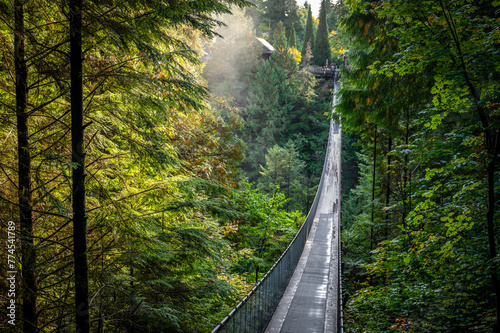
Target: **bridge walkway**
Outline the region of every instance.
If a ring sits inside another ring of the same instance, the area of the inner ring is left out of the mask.
[[[340,241],[339,237],[340,229],[339,217],[340,189],[341,137],[339,125],[332,122],[325,171],[325,181],[311,231],[300,259],[288,286],[265,332],[270,333],[328,333],[337,332],[340,325],[337,311],[339,292],[339,259]]]

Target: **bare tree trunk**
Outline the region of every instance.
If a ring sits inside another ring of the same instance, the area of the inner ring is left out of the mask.
[[[290,211],[290,207],[289,205],[291,200],[290,196],[290,192],[291,174],[291,160],[289,156],[288,164],[288,168],[287,183],[287,198],[289,199],[286,204],[286,211],[288,212]]]
[[[401,220],[402,224],[406,230],[407,229],[406,218],[407,214],[411,209],[411,174],[409,170],[409,157],[407,152],[404,157],[403,180],[402,196],[403,200],[403,210]],[[406,149],[408,149],[409,139],[409,111],[406,111],[406,120],[405,141]]]
[[[73,205],[73,229],[74,251],[75,285],[75,304],[76,326],[77,332],[84,333],[88,333],[90,329],[88,277],[87,246],[87,219],[85,205],[85,158],[84,147],[83,102],[82,57],[82,0],[69,0],[70,39],[71,88],[71,111],[72,121],[71,125],[72,141],[73,183],[72,193]]]
[[[488,203],[487,222],[489,246],[489,250],[491,262],[491,277],[496,296],[497,322],[495,332],[500,332],[500,286],[498,278],[498,266],[496,260],[496,250],[494,218],[495,212],[495,177],[496,161],[497,159],[495,154],[489,162],[487,167],[488,179]]]
[[[373,160],[372,183],[372,195],[371,216],[370,238],[370,250],[373,250],[375,241],[374,240],[374,214],[375,206],[374,208],[375,202],[375,185],[376,171],[377,149],[377,127],[375,124],[374,135],[374,139]]]
[[[23,294],[23,332],[35,332],[37,324],[36,308],[37,304],[37,287],[35,274],[36,260],[36,250],[34,245],[33,228],[32,194],[31,189],[31,161],[29,141],[29,127],[28,125],[29,115],[27,111],[27,69],[25,55],[24,2],[21,0],[14,1],[15,13],[14,44],[15,78],[16,76],[16,107],[18,142],[18,188],[21,238],[22,266]]]
[[[392,148],[392,139],[389,135],[388,144],[387,166],[386,183],[386,188],[385,203],[386,211],[385,218],[384,235],[387,240],[388,236],[388,229],[390,217],[389,211],[387,208],[389,207],[391,190],[391,175],[390,171],[391,157],[390,152]]]

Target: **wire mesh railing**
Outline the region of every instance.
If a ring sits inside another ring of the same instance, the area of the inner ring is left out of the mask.
[[[342,233],[342,223],[341,208],[342,204],[341,197],[341,191],[338,191],[338,200],[339,204],[338,211],[338,215],[337,232],[339,236],[337,244],[338,262],[338,272],[337,291],[338,295],[337,310],[337,333],[344,333],[344,315],[343,310],[344,306],[343,291],[343,278],[342,249],[341,235]],[[338,80],[340,74],[338,68],[334,75],[334,96],[332,104],[332,114],[335,109],[337,102],[337,93],[340,86],[340,82]],[[341,188],[341,176],[338,180],[338,186],[340,190]],[[342,146],[342,136],[340,136],[340,146]],[[347,64],[347,58],[343,57],[346,64]],[[341,174],[341,169],[338,173]]]
[[[337,316],[337,333],[344,333],[344,316],[343,309],[344,305],[343,292],[343,277],[342,250],[342,246],[341,237],[342,231],[341,208],[341,191],[339,191],[339,195],[338,200],[339,204],[338,211],[338,217],[337,232],[339,236],[337,239],[338,267],[338,277],[337,286],[338,290]],[[339,190],[341,187],[341,180],[339,177]]]

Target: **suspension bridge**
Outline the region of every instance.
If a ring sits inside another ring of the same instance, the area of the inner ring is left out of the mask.
[[[307,217],[298,233],[278,260],[268,272],[226,317],[213,329],[212,333],[343,333],[342,287],[340,203],[341,141],[341,130],[340,125],[331,120],[327,149],[321,180],[314,200]],[[338,87],[336,75],[333,76],[335,84],[334,97]],[[335,98],[332,106],[335,107]]]

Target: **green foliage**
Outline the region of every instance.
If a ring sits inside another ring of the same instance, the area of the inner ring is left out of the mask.
[[[309,6],[307,13],[307,18],[305,31],[303,44],[301,52],[303,60],[307,52],[308,44],[309,44],[310,49],[313,50],[314,48],[314,40],[313,21],[311,9]]]
[[[329,31],[327,19],[327,4],[326,0],[323,0],[321,4],[319,16],[319,22],[318,27],[314,41],[314,46],[312,47],[314,63],[318,66],[325,66],[327,61],[330,63],[331,61],[331,53],[329,41]]]
[[[242,213],[233,223],[227,227],[226,238],[231,241],[233,245],[240,255],[234,264],[232,269],[241,274],[245,273],[249,281],[254,281],[255,272],[257,265],[262,276],[266,273],[286,248],[295,235],[305,218],[303,214],[297,211],[287,212],[282,209],[288,200],[278,186],[272,188],[269,194],[256,189],[252,189],[250,184],[246,183],[241,191],[235,193],[235,201],[239,206]]]
[[[289,43],[288,43],[290,48],[296,48],[297,44],[296,32],[295,31],[294,25],[292,25],[292,26],[289,38]]]
[[[280,21],[277,25],[274,33],[273,40],[273,46],[276,51],[280,54],[288,52],[289,45],[286,36],[286,29],[283,23]],[[284,67],[286,66],[287,69],[291,69],[294,67],[289,65],[292,65],[290,64],[284,63],[280,64]],[[281,57],[279,58],[283,59],[285,58]]]
[[[298,8],[296,0],[264,0],[262,4],[262,12],[261,19],[263,23],[263,31],[267,32],[270,27],[270,41],[274,43],[275,31],[280,21],[284,24],[286,31],[291,31],[293,26],[300,27],[297,11]]]
[[[248,104],[244,111],[245,126],[243,130],[242,137],[247,144],[247,155],[244,167],[248,172],[251,180],[255,180],[259,170],[264,161],[265,152],[268,148],[281,141],[288,122],[286,115],[293,109],[296,96],[296,83],[294,78],[297,68],[295,59],[288,51],[283,24],[277,31],[275,39],[275,48],[282,51],[273,53],[268,61],[261,61],[249,91]]]
[[[208,107],[208,89],[201,84],[201,67],[197,51],[202,50],[201,39],[218,35],[215,28],[222,24],[212,15],[228,13],[230,5],[243,6],[250,4],[243,1],[165,3],[156,1],[126,1],[119,4],[98,1],[84,3],[84,79],[87,168],[87,205],[89,228],[88,238],[89,252],[92,329],[96,331],[134,330],[207,331],[219,320],[225,310],[234,303],[232,281],[223,273],[228,260],[228,244],[222,237],[219,223],[236,216],[235,209],[228,204],[228,186],[236,186],[236,166],[242,158],[241,142],[232,132],[239,126],[236,119],[222,116]],[[34,232],[37,261],[33,268],[36,275],[39,330],[72,332],[75,328],[72,306],[74,291],[72,264],[70,175],[72,167],[68,127],[69,83],[67,8],[51,2],[27,1],[25,25],[30,32],[27,44],[28,82],[30,152],[33,157],[30,178],[33,190]],[[18,172],[14,121],[15,79],[12,75],[13,53],[13,3],[2,1],[0,27],[0,74],[2,161],[0,208],[2,228],[8,220],[18,221],[16,178]],[[0,302],[4,310],[7,299],[3,297]]]
[[[305,167],[305,163],[300,160],[299,154],[293,142],[289,141],[286,146],[282,147],[276,145],[269,149],[265,157],[266,162],[265,166],[261,165],[259,184],[259,188],[264,191],[272,184],[282,190],[288,199],[286,206],[287,211],[293,210],[306,211],[310,208],[305,206],[306,202],[306,192],[304,173]]]
[[[342,236],[346,243],[347,285],[352,295],[346,307],[347,331],[389,332],[394,331],[428,332],[433,331],[467,331],[490,332],[495,323],[495,297],[497,293],[496,243],[491,241],[498,221],[498,213],[490,200],[498,194],[498,152],[492,148],[496,140],[490,129],[497,131],[497,97],[492,90],[498,90],[498,53],[493,46],[497,41],[495,5],[486,1],[385,1],[367,3],[352,0],[351,11],[344,21],[342,28],[351,38],[349,61],[352,67],[344,71],[340,103],[337,110],[344,121],[344,129],[360,134],[362,147],[359,184],[344,203],[343,216],[349,226]],[[485,171],[496,169],[492,176]]]
[[[284,146],[290,140],[294,141],[302,159],[307,165],[307,173],[306,178],[319,177],[321,173],[325,141],[328,134],[328,123],[324,114],[329,110],[331,101],[328,83],[318,84],[317,80],[305,69],[299,70],[294,57],[289,53],[283,27],[279,26],[276,32],[275,41],[275,48],[282,51],[273,53],[268,61],[262,61],[259,65],[251,86],[246,107],[243,111],[244,125],[241,136],[247,145],[247,156],[242,166],[251,181],[256,181],[259,176],[260,166],[265,164],[264,158],[266,151],[276,145]],[[310,189],[317,184],[316,179],[311,179]],[[320,91],[319,99],[315,89]]]
[[[412,185],[415,189],[412,196],[413,209],[404,220],[393,227],[393,236],[380,242],[375,250],[370,255],[370,246],[366,236],[370,234],[369,205],[362,208],[362,214],[358,213],[348,231],[342,237],[348,245],[348,262],[349,285],[355,292],[347,308],[347,316],[350,329],[355,330],[361,322],[363,329],[375,332],[409,328],[416,332],[426,332],[432,330],[447,330],[451,327],[474,327],[475,331],[488,331],[492,323],[490,303],[487,296],[490,283],[485,277],[488,271],[485,248],[480,245],[487,241],[480,224],[475,223],[483,210],[484,183],[468,183],[472,172],[477,168],[478,162],[476,158],[454,160],[453,154],[471,156],[460,142],[463,138],[451,137],[449,143],[440,145],[445,151],[439,158],[452,158],[439,163],[443,166],[435,170],[428,169],[421,180]],[[370,190],[371,179],[367,178],[350,197],[359,203],[370,203]],[[430,163],[436,156],[434,151],[421,155],[422,160],[411,162],[415,167],[419,163]],[[397,212],[403,208],[404,202],[390,209],[395,215],[391,222],[395,223],[404,216]],[[378,211],[377,216],[379,221],[383,218],[382,209],[386,209],[379,201],[375,206]],[[426,144],[426,140],[416,140],[414,149],[421,151],[420,144]],[[450,155],[450,147],[455,151]]]
[[[327,19],[328,27],[331,29],[329,33],[329,39],[331,48],[331,52],[332,62],[339,64],[343,63],[344,59],[343,58],[350,43],[349,39],[349,35],[344,32],[341,28],[341,22],[348,16],[349,10],[346,5],[344,0],[339,0],[332,5],[330,10],[327,15]]]
[[[334,31],[338,31],[340,27],[342,19],[347,16],[349,12],[349,8],[347,7],[346,2],[345,0],[338,0],[334,3],[330,5],[330,9],[327,14],[327,19],[328,27]]]

